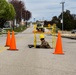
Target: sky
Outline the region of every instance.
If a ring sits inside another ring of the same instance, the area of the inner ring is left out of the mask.
[[[28,10],[32,13],[32,17],[31,17],[30,21],[43,20],[51,20],[53,16],[59,16],[62,11],[62,6],[61,2],[65,2],[64,5],[64,11],[66,11],[66,9],[70,10],[71,14],[76,14],[76,0],[22,0],[24,3],[26,7],[26,10]]]

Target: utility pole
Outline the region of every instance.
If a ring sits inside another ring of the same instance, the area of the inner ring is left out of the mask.
[[[63,29],[64,25],[63,27],[64,22],[63,24],[63,19],[64,7],[64,3],[66,2],[62,2],[59,4],[62,4],[62,33],[63,31],[64,27]]]

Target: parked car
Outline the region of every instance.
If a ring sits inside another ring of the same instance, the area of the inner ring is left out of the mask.
[[[75,29],[70,32],[73,34],[75,34],[76,33],[76,29]]]
[[[0,32],[2,32],[2,28],[0,28]]]
[[[4,24],[4,28],[10,28],[10,21],[6,21]]]

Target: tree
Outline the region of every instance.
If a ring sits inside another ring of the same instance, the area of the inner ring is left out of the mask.
[[[31,17],[31,12],[27,10],[25,12],[25,18],[24,16],[25,20],[27,20],[28,21]]]
[[[51,19],[52,22],[57,24],[59,22],[59,18],[58,20],[57,16],[52,17],[52,21]]]
[[[66,10],[66,12],[63,12],[63,23],[64,25],[63,26],[64,30],[69,30],[74,29],[74,22],[73,24],[74,20],[74,17],[71,15],[69,10]],[[62,18],[62,13],[61,13],[58,18],[59,18],[60,21]],[[61,22],[59,26],[61,27]]]
[[[13,20],[15,16],[15,11],[13,7],[10,3],[6,2],[6,0],[1,0],[0,3],[0,8],[1,6],[0,11],[0,27],[3,28],[4,23],[8,20]]]
[[[69,30],[76,29],[76,14],[70,14],[70,10],[67,10],[63,12],[63,29],[65,30]],[[62,31],[62,22],[61,24],[62,17],[62,13],[59,13],[61,14],[57,17],[58,16],[53,16],[52,20],[50,20],[54,23],[56,23],[57,27],[61,29]]]
[[[21,19],[28,20],[31,18],[31,12],[27,10],[26,9],[24,3],[22,1],[12,0],[10,3],[14,6],[16,13],[16,17],[15,17],[18,23],[22,22],[21,21]]]

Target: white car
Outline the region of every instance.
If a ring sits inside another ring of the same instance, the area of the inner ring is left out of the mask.
[[[70,32],[74,34],[76,33],[76,29],[75,29]]]

